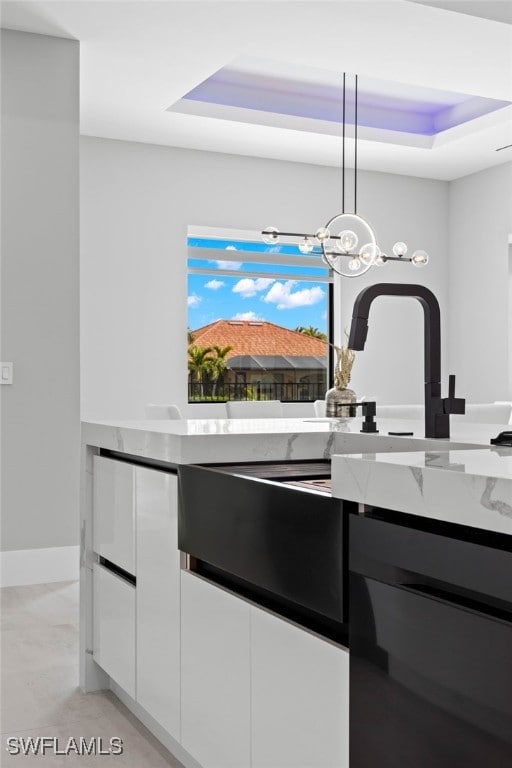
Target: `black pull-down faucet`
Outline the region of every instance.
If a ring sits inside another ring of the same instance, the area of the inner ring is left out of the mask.
[[[412,284],[379,283],[363,289],[355,300],[348,345],[352,350],[363,350],[367,338],[369,310],[372,303],[377,296],[396,296],[416,298],[424,309],[424,355],[425,377],[425,438],[450,438],[449,414],[454,413],[465,414],[465,399],[455,397],[455,375],[449,376],[449,397],[441,398],[441,341],[439,304],[434,294],[424,286]]]

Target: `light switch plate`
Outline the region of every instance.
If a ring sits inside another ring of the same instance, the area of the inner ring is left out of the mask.
[[[13,362],[0,362],[0,384],[13,384]]]

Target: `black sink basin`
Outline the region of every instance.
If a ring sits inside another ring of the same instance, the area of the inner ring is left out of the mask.
[[[318,631],[333,635],[328,623],[343,624],[346,620],[346,533],[347,523],[342,501],[332,498],[328,486],[330,482],[330,466],[328,462],[291,462],[280,464],[203,466],[183,465],[178,468],[179,486],[178,542],[179,549],[192,556],[195,570],[271,607],[276,608]]]

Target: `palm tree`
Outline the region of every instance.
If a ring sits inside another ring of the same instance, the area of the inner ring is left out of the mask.
[[[202,347],[195,345],[188,347],[188,368],[191,382],[195,381],[200,384],[200,393],[203,397],[203,381],[207,376],[211,365],[212,358],[208,356],[212,353],[212,347]]]
[[[189,329],[187,331],[187,342],[188,346],[191,346],[193,343],[195,339],[194,338],[194,332]]]
[[[323,332],[322,332],[317,328],[310,325],[306,327],[300,326],[296,327],[295,331],[302,333],[305,335],[322,340],[323,341],[327,341],[327,335]]]
[[[227,366],[227,362],[226,358],[229,352],[235,348],[229,345],[224,347],[221,347],[217,345],[213,345],[213,350],[217,356],[211,360],[211,364],[210,366],[212,375],[213,387],[212,395],[215,395],[216,388],[219,384],[223,384],[224,380],[224,376]]]

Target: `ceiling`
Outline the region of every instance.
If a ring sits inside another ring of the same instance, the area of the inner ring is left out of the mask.
[[[180,2],[144,0],[87,2],[60,0],[10,1],[1,3],[2,27],[77,39],[81,44],[81,133],[87,135],[327,165],[340,164],[340,135],[308,124],[308,116],[295,115],[295,121],[265,121],[257,109],[247,108],[238,114],[198,113],[191,109],[179,111],[173,108],[214,74],[238,61],[255,60],[267,75],[286,70],[298,89],[311,82],[311,72],[324,72],[328,81],[346,71],[399,84],[410,92],[423,89],[470,96],[474,100],[512,101],[512,28],[507,24],[468,14],[469,5],[480,11],[506,3],[442,2],[442,6],[461,6],[462,13],[407,0],[255,0],[184,0]],[[512,106],[507,106],[437,133],[428,146],[419,142],[408,144],[376,132],[359,135],[359,166],[375,170],[450,180],[512,159],[512,149],[495,150],[512,142]]]

